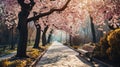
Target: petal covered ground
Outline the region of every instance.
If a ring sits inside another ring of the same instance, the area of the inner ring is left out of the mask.
[[[87,63],[89,62],[84,62],[82,58],[80,58],[82,59],[78,58],[79,53],[78,53],[75,51],[66,46],[65,46],[62,44],[58,42],[53,42],[51,46],[50,46],[48,50],[43,56],[36,66],[37,67],[91,67],[91,64]]]

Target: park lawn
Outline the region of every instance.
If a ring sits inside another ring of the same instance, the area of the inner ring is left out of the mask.
[[[37,61],[37,59],[43,52],[47,50],[50,45],[49,43],[48,45],[44,46],[38,46],[41,48],[35,49],[36,48],[31,48],[27,50],[27,56],[28,54],[29,58],[15,58],[15,57],[7,59],[0,61],[0,67],[25,67],[30,66],[36,59]]]
[[[14,50],[7,49],[7,50],[2,51],[4,50],[0,50],[0,57],[10,54],[12,54],[10,53],[16,51],[16,49]]]

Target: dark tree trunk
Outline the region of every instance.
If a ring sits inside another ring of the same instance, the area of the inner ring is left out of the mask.
[[[20,38],[19,36],[19,41],[17,49],[17,53],[16,57],[27,57],[26,53],[27,43],[28,34],[27,23],[23,22],[22,23],[20,22],[18,22],[22,24],[20,24],[21,28],[17,28],[19,29]]]
[[[70,46],[72,46],[72,34],[71,36],[72,32],[71,32],[69,35]],[[72,26],[70,26],[71,30],[72,30]]]
[[[14,38],[13,34],[14,30],[14,28],[12,26],[11,33],[11,45],[10,50],[14,50],[15,49]]]
[[[46,33],[49,27],[48,28],[48,24],[44,29],[42,36],[42,46],[45,46],[47,44],[46,37]]]
[[[28,42],[28,44],[31,44],[31,41],[29,37]]]
[[[26,54],[27,43],[28,33],[27,23],[27,19],[31,10],[32,10],[32,8],[34,5],[35,4],[33,0],[29,0],[32,1],[28,4],[24,3],[24,0],[18,0],[19,5],[20,3],[21,9],[21,10],[19,14],[18,15],[19,20],[18,24],[18,28],[20,37],[19,38],[19,42],[17,48],[17,52],[16,57],[28,57]]]
[[[67,31],[66,34],[66,43],[68,43],[67,40]]]
[[[36,36],[35,43],[33,47],[34,48],[39,48],[40,38],[41,33],[40,29],[41,31],[41,26],[39,24],[35,24],[36,30]]]
[[[33,48],[39,48],[40,37],[41,33],[41,27],[38,23],[37,21],[40,19],[36,19],[35,21],[34,19],[34,24],[36,28],[36,37],[35,42]],[[34,17],[35,16],[38,14],[36,12],[32,12],[34,13]]]
[[[47,43],[50,43],[52,34],[53,32],[53,28],[50,32],[50,34],[49,34]]]
[[[96,35],[94,26],[93,21],[93,19],[90,15],[90,17],[91,23],[90,21],[91,25],[91,30],[93,38],[92,39],[93,43],[96,43]]]
[[[69,38],[70,42],[70,46],[72,46],[72,42],[70,41],[72,41],[72,37],[70,33]]]

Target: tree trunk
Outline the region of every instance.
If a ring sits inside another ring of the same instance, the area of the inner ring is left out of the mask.
[[[91,25],[91,30],[93,38],[92,39],[93,43],[96,43],[96,35],[94,26],[92,17],[90,16],[91,23],[90,21]]]
[[[72,42],[70,41],[72,41],[72,37],[70,33],[69,36],[70,46],[72,46]]]
[[[41,26],[39,24],[35,24],[36,30],[36,36],[35,43],[33,47],[34,48],[39,48],[39,45],[41,32],[40,29],[41,31]]]
[[[46,33],[49,27],[48,28],[48,24],[44,29],[42,37],[42,46],[45,46],[47,44],[46,39]]]
[[[66,34],[66,43],[68,43],[67,40],[67,31]]]
[[[14,30],[14,28],[12,28],[11,31],[11,45],[10,50],[14,50],[15,49],[14,38],[13,34]]]
[[[30,12],[35,4],[34,0],[30,0],[30,3],[28,4],[24,3],[24,0],[17,0],[19,5],[21,6],[21,10],[19,14],[18,15],[19,20],[18,24],[18,28],[20,37],[19,38],[19,42],[17,48],[17,52],[16,57],[28,57],[26,54],[27,45],[28,33],[27,20],[30,13]]]
[[[50,43],[52,34],[53,32],[53,28],[50,32],[50,34],[49,34],[47,43]]]
[[[26,55],[26,48],[27,48],[28,29],[27,29],[27,23],[26,22],[21,22],[21,21],[19,21],[19,27],[18,26],[19,34],[20,34],[20,37],[19,37],[19,42],[17,47],[17,54],[16,57],[27,57],[27,55]],[[21,16],[22,17],[22,15]],[[20,27],[20,28],[19,28]]]

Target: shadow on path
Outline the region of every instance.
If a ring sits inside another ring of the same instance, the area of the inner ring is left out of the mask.
[[[62,44],[58,42],[53,42],[51,46],[50,46],[48,50],[43,56],[37,64],[36,67],[90,67],[93,65],[88,62],[85,62],[85,60],[81,58],[81,59],[77,56],[80,54],[75,51],[66,46],[65,46]]]

